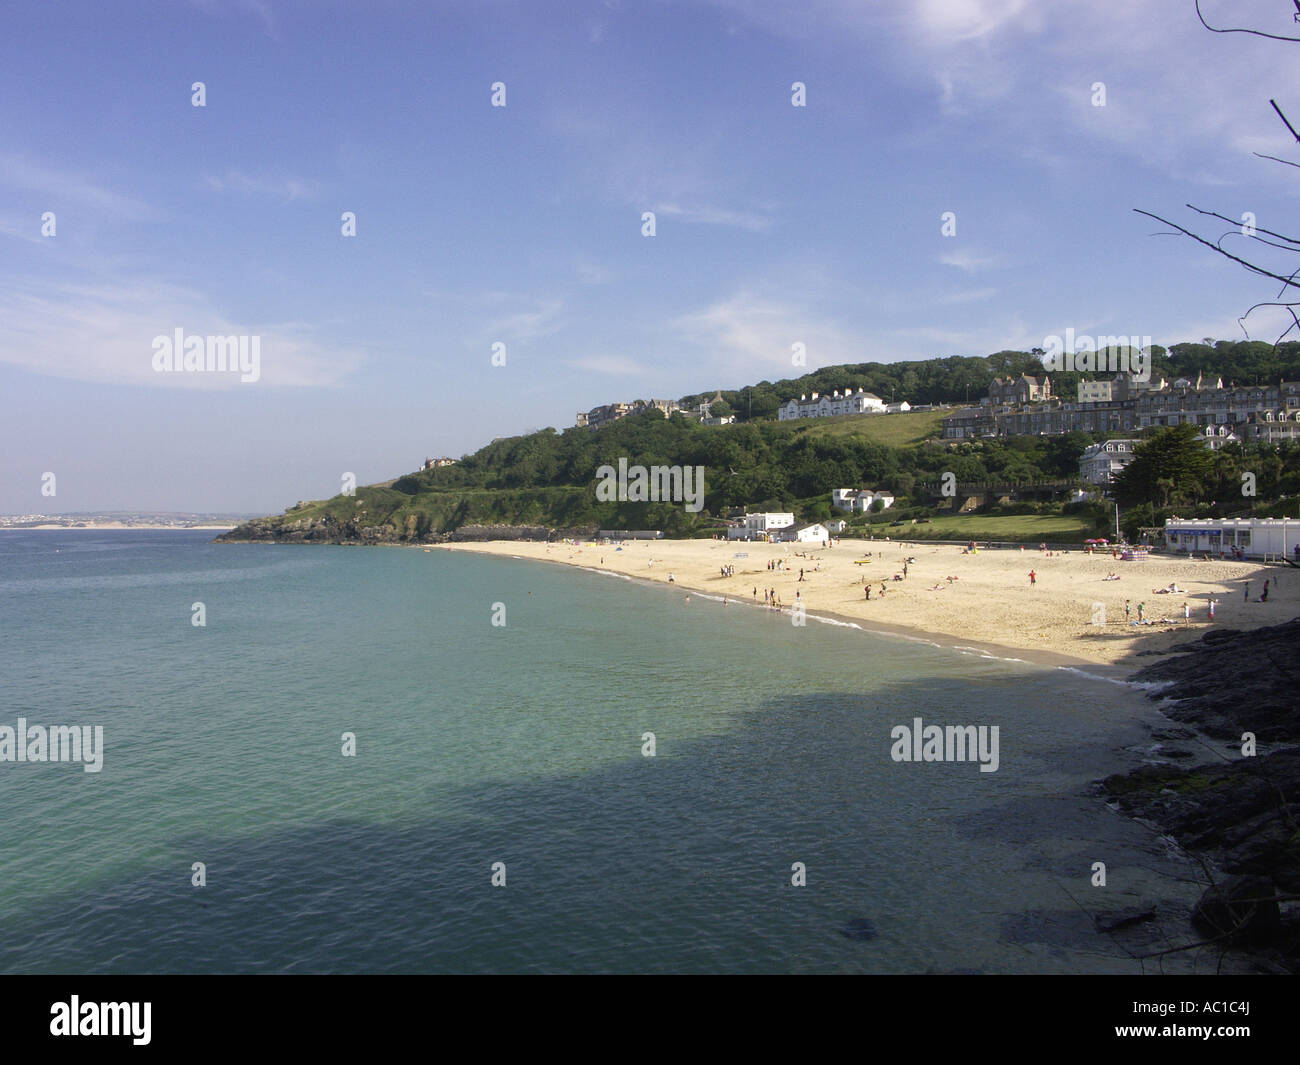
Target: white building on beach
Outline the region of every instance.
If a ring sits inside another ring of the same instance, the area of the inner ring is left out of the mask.
[[[1234,547],[1247,557],[1266,559],[1283,557],[1300,562],[1300,519],[1172,519],[1167,520],[1165,528],[1166,545],[1171,550],[1179,552],[1230,556]]]
[[[781,529],[794,525],[795,519],[794,513],[780,512],[745,514],[745,523],[750,539],[761,539]]]
[[[774,535],[773,539],[783,542],[820,543],[828,541],[831,533],[823,523],[810,523],[804,525],[788,527]]]

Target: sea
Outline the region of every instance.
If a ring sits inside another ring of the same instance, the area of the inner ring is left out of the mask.
[[[0,726],[102,726],[101,763],[0,760],[0,973],[803,973],[1099,973],[1212,971],[1218,961],[1190,952],[1140,957],[1190,940],[1183,921],[1201,891],[1197,871],[1161,836],[1109,808],[1089,783],[1158,756],[1151,729],[1169,724],[1143,691],[1099,670],[1072,670],[807,619],[571,567],[437,549],[212,543],[212,531],[62,531],[0,532]],[[998,727],[998,769],[982,772],[978,761],[897,761],[894,728],[936,725]],[[1154,905],[1164,921],[1142,947],[1096,930],[1097,915]]]

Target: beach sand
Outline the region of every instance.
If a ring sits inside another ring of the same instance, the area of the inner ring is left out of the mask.
[[[775,589],[782,610],[792,609],[798,592],[810,625],[816,616],[855,622],[865,628],[927,638],[946,645],[969,646],[994,653],[1012,652],[1028,661],[1062,664],[1138,665],[1127,661],[1135,652],[1163,649],[1200,636],[1213,627],[1247,629],[1291,620],[1300,601],[1300,571],[1287,567],[1156,555],[1145,561],[1122,562],[1106,551],[1090,555],[1083,549],[1050,555],[1037,549],[985,550],[963,555],[961,546],[889,541],[843,540],[833,547],[698,540],[624,542],[620,552],[614,545],[525,542],[458,543],[434,548],[540,560],[607,571],[664,584],[671,573],[684,600],[692,591],[729,599],[729,606],[763,606],[764,589]],[[1215,623],[1208,623],[1207,603],[1212,596],[1217,602]],[[1270,580],[1269,601],[1258,603],[1265,578]],[[1172,582],[1187,593],[1155,594]],[[1151,624],[1135,625],[1139,602]],[[720,576],[723,565],[734,565],[735,577]],[[782,559],[783,570],[766,569],[773,559]],[[1242,601],[1245,582],[1250,581],[1250,602]],[[1183,622],[1184,602],[1190,606],[1191,623]],[[872,582],[871,601],[864,597],[865,580]],[[915,558],[900,581],[904,558]],[[1124,608],[1126,598],[1132,609],[1127,622]],[[1033,569],[1037,583],[1031,587],[1028,574]]]

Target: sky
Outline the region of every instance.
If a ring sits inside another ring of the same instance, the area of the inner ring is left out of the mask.
[[[1065,332],[1151,336],[1158,345],[1209,338],[1276,340],[1280,310],[1245,311],[1279,289],[1132,210],[1147,209],[1261,259],[1272,253],[1224,223],[1196,217],[1186,203],[1289,234],[1300,174],[1257,153],[1300,161],[1300,149],[1268,103],[1273,98],[1300,128],[1300,44],[1206,30],[1190,0],[559,0],[553,3],[219,0],[114,3],[8,0],[0,25],[0,514],[148,510],[266,513],[338,493],[348,472],[364,485],[417,469],[426,456],[462,456],[498,437],[573,425],[575,413],[609,401],[669,397],[797,376],[823,365],[1027,350]],[[156,338],[257,336],[258,374],[158,371]],[[1290,0],[1201,0],[1207,23],[1300,37]]]

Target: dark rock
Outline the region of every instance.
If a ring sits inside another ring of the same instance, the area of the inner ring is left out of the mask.
[[[1300,667],[1295,660],[1300,643],[1300,617],[1286,623],[1245,632],[1226,629],[1212,629],[1199,640],[1180,645],[1159,661],[1140,669],[1131,679],[1146,683],[1164,682],[1167,686],[1152,694],[1155,699],[1172,700],[1161,709],[1174,720],[1191,724],[1217,738],[1240,741],[1241,733],[1251,731],[1264,743],[1300,742],[1300,716],[1296,692],[1300,689]]]
[[[1189,729],[1181,727],[1171,727],[1169,728],[1158,728],[1152,730],[1152,737],[1157,740],[1163,741],[1192,739],[1196,735],[1193,731]]]
[[[1281,927],[1281,915],[1273,882],[1269,877],[1254,875],[1238,875],[1225,878],[1205,891],[1193,910],[1192,922],[1213,938],[1223,937],[1225,941],[1240,940],[1253,943],[1267,943],[1277,937]]]
[[[1132,927],[1156,919],[1156,911],[1154,907],[1133,906],[1095,915],[1095,924],[1098,930],[1104,933],[1109,933]]]
[[[856,918],[847,922],[840,930],[842,935],[851,939],[864,941],[876,939],[878,934],[873,922],[866,918]]]

